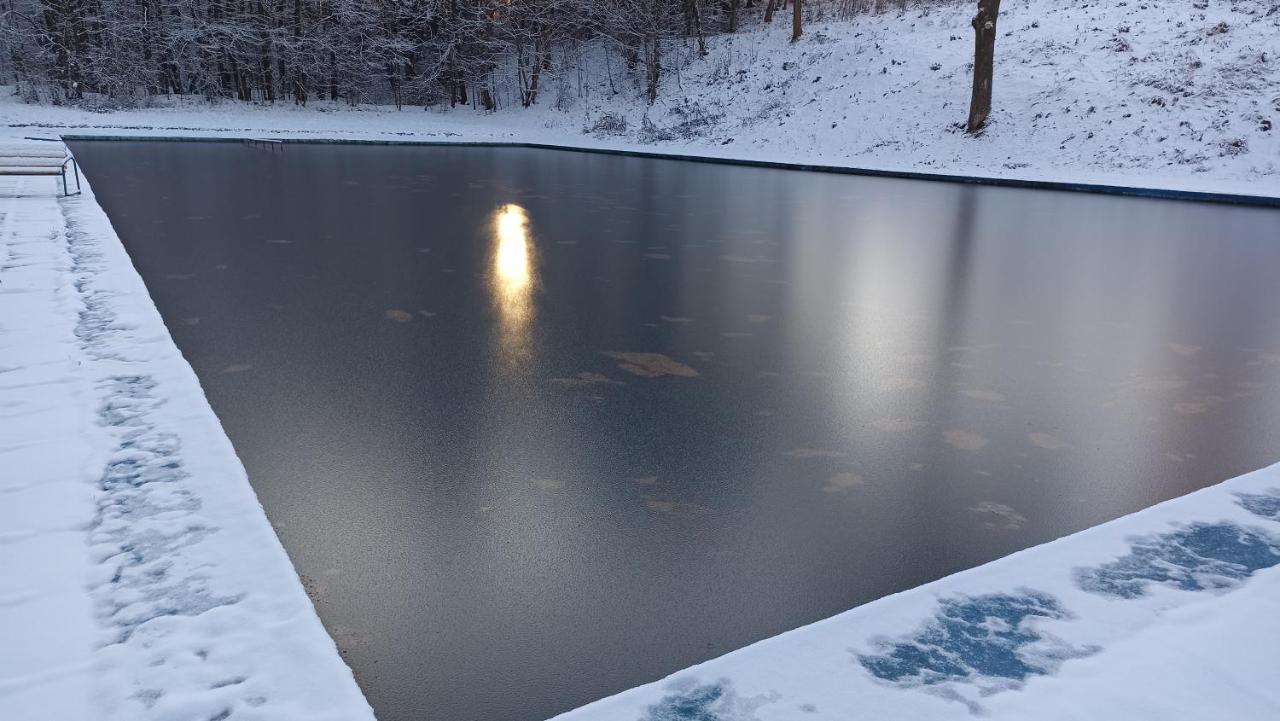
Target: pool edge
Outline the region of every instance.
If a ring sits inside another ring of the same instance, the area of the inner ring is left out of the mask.
[[[1179,189],[1064,181],[882,169],[823,164],[802,163],[602,147],[565,145],[525,141],[372,139],[368,138],[270,138],[224,135],[197,135],[187,136],[153,135],[64,134],[59,137],[65,142],[108,141],[192,142],[217,142],[228,143],[265,142],[285,144],[350,145],[506,148],[550,150],[653,159],[827,173],[832,174],[1011,188],[1032,189],[1224,204],[1257,207],[1280,208],[1280,196],[1254,195]]]

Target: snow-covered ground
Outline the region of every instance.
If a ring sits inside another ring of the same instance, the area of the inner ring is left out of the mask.
[[[0,640],[0,720],[17,721],[276,719],[370,720],[371,711],[322,626],[268,521],[224,432],[89,187],[81,197],[57,199],[51,177],[0,180]]]
[[[234,136],[536,142],[825,165],[1260,195],[1280,197],[1280,7],[1272,0],[1140,2],[1133,0],[1007,0],[1002,7],[993,114],[988,131],[976,140],[958,131],[967,111],[972,54],[971,3],[866,16],[845,22],[811,23],[800,43],[790,44],[788,23],[752,24],[736,35],[710,38],[708,56],[668,72],[658,103],[651,109],[640,100],[639,81],[600,57],[567,67],[547,80],[541,102],[527,111],[512,101],[497,112],[377,108],[315,103],[309,106],[159,101],[155,108],[106,113],[24,105],[11,96],[0,99],[0,123],[9,135],[95,134]]]
[[[90,188],[79,198],[55,199],[51,178],[0,181],[0,594],[0,719],[368,719],[372,713],[317,619],[194,375],[176,348]],[[22,105],[9,95],[0,100],[0,138],[77,134],[538,142],[778,161],[1280,196],[1280,6],[1267,0],[1161,3],[1112,0],[1016,0],[1005,3],[993,125],[977,140],[956,131],[968,98],[969,7],[889,14],[809,27],[802,43],[787,44],[785,23],[713,39],[710,55],[671,77],[656,108],[638,105],[634,86],[610,95],[606,67],[582,79],[583,95],[549,91],[543,106],[492,113],[188,103],[115,113]],[[567,720],[965,719],[977,712],[1008,719],[1259,719],[1280,717],[1280,687],[1268,643],[1280,637],[1280,469],[1273,467],[798,630],[563,716]]]

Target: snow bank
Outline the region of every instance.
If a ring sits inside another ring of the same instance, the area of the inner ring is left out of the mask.
[[[865,16],[846,22],[811,22],[802,41],[790,44],[788,23],[749,25],[737,35],[710,38],[708,55],[677,71],[669,69],[659,102],[651,108],[642,102],[638,78],[621,75],[617,61],[587,61],[547,77],[541,104],[527,110],[515,104],[490,115],[467,109],[420,111],[315,103],[308,107],[177,101],[164,107],[108,113],[23,105],[11,96],[0,101],[0,121],[11,135],[81,134],[535,142],[597,148],[634,149],[723,158],[1280,197],[1280,11],[1272,0],[1166,3],[1119,0],[1006,0],[1001,14],[993,113],[989,129],[976,140],[960,132],[969,97],[972,3]]]
[[[22,179],[0,186],[0,397],[0,638],[0,717],[8,721],[44,720],[371,719],[373,714],[322,626],[189,365],[182,358],[87,183],[82,197],[55,199],[52,179]]]
[[[674,675],[557,717],[557,721],[636,719],[643,721],[764,721],[813,718],[921,721],[979,717],[1016,720],[1262,719],[1280,716],[1280,690],[1269,642],[1280,639],[1280,468],[1279,464],[1074,535],[879,601],[748,647]]]

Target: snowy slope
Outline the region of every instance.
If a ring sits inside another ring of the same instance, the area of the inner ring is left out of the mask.
[[[788,43],[788,23],[750,24],[739,34],[710,38],[708,56],[668,70],[659,102],[652,109],[641,102],[639,83],[597,52],[582,64],[561,64],[538,105],[525,111],[509,95],[500,111],[352,108],[324,103],[298,107],[180,101],[149,109],[100,113],[79,109],[26,106],[9,96],[0,103],[0,120],[10,135],[76,133],[526,141],[805,163],[1280,196],[1280,6],[1272,0],[1189,0],[1162,3],[1131,0],[1005,0],[1000,21],[994,111],[989,129],[977,140],[957,131],[967,109],[972,48],[971,3],[858,17],[850,21],[810,23],[801,42]]]
[[[182,358],[91,190],[79,198],[56,199],[51,178],[7,178],[0,182],[0,639],[0,720],[13,721],[272,719],[370,720],[372,713],[313,610],[192,370]]]

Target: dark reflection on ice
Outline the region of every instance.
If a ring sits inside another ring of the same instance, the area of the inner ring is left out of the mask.
[[[1260,570],[1280,565],[1280,539],[1271,533],[1226,522],[1214,523],[1194,523],[1167,533],[1132,539],[1131,552],[1115,561],[1092,568],[1082,568],[1075,571],[1075,581],[1085,591],[1120,598],[1136,598],[1148,595],[1151,585],[1160,584],[1188,591],[1227,589],[1234,587]]]

